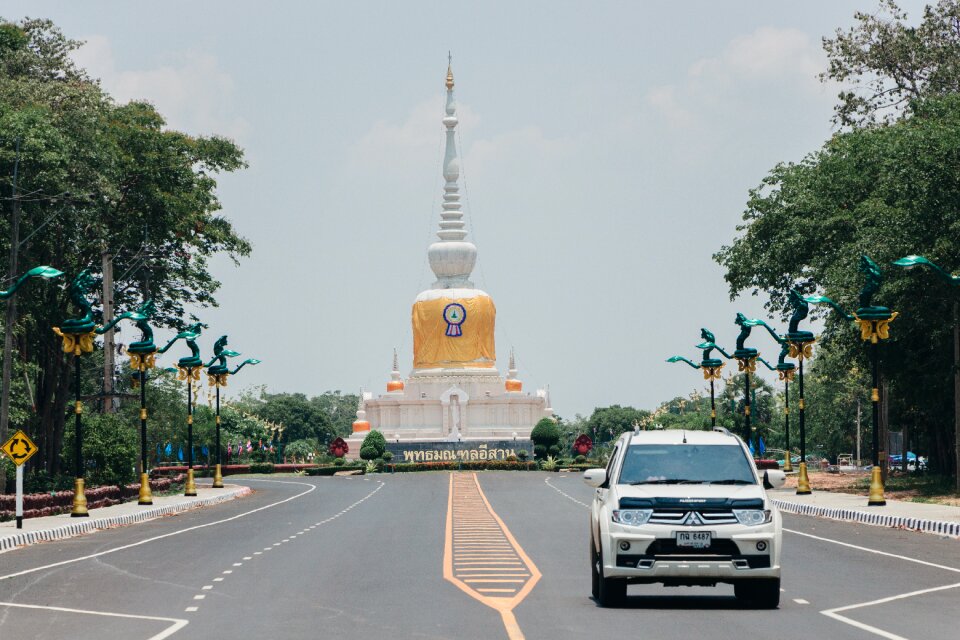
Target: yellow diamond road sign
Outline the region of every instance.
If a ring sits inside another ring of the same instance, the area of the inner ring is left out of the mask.
[[[37,452],[37,447],[23,431],[19,430],[12,435],[8,441],[4,443],[0,449],[18,466],[22,465]]]

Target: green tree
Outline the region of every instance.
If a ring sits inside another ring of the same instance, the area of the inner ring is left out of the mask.
[[[534,444],[534,451],[536,459],[545,459],[548,455],[557,456],[560,452],[559,444],[561,433],[556,421],[553,419],[544,417],[532,429],[530,437]]]
[[[363,460],[374,460],[382,457],[386,450],[386,441],[382,433],[376,430],[371,430],[362,442],[359,455]]]
[[[635,424],[640,424],[652,414],[648,411],[640,410],[627,406],[614,405],[604,408],[596,408],[586,423],[588,429],[587,433],[596,442],[606,442],[614,440],[625,431],[632,430]]]
[[[714,256],[725,269],[732,297],[743,291],[767,294],[769,311],[787,317],[786,294],[796,284],[807,292],[822,291],[853,311],[864,280],[857,267],[860,254],[868,254],[881,266],[906,254],[921,254],[949,268],[960,268],[960,175],[955,171],[960,153],[960,94],[915,103],[911,117],[896,122],[839,134],[798,164],[778,164],[750,196],[739,236]],[[902,318],[892,325],[891,339],[882,345],[883,365],[889,387],[891,426],[909,421],[914,427],[921,452],[929,451],[934,468],[952,470],[952,365],[951,305],[959,292],[930,280],[930,274],[888,271],[876,301],[898,311]],[[849,368],[869,371],[864,346],[851,323],[830,312],[818,351],[829,351]]]
[[[72,277],[82,269],[99,264],[104,250],[114,255],[115,301],[120,309],[131,307],[147,296],[157,300],[156,326],[183,328],[186,306],[213,306],[219,284],[209,271],[209,258],[220,253],[236,259],[249,253],[250,244],[236,234],[228,220],[217,214],[216,175],[244,167],[242,152],[235,144],[221,137],[194,137],[168,129],[161,115],[147,103],[116,104],[69,56],[80,44],[67,38],[48,20],[29,20],[13,23],[0,20],[0,184],[6,194],[15,161],[18,165],[20,192],[31,196],[21,198],[21,264],[54,264]],[[68,315],[66,293],[61,287],[32,287],[18,298],[19,322],[14,328],[16,353],[37,372],[30,379],[38,412],[29,422],[30,431],[40,442],[44,468],[53,473],[59,471],[67,404],[73,400],[70,364],[51,328]],[[7,254],[10,240],[11,198],[0,198],[0,253]],[[85,371],[92,358],[85,356]]]
[[[913,112],[912,105],[921,100],[960,92],[960,7],[956,0],[940,0],[934,5],[925,7],[921,23],[917,27],[907,24],[907,14],[892,0],[881,0],[878,11],[855,13],[856,25],[845,30],[838,29],[834,38],[824,38],[823,43],[829,62],[828,70],[821,74],[822,81],[838,81],[842,85],[834,121],[849,126],[893,121]]]

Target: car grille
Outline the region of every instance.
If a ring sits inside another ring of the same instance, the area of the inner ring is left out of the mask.
[[[713,539],[709,547],[704,548],[684,547],[679,547],[674,539],[656,539],[648,547],[645,555],[650,556],[681,555],[711,556],[715,555],[726,556],[736,556],[740,554],[740,550],[733,540],[725,539]]]
[[[708,526],[726,524],[736,524],[738,521],[732,510],[688,510],[666,509],[654,509],[651,517],[648,522],[652,524],[695,526]]]

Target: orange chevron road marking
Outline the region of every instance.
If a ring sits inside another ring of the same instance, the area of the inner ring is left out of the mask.
[[[510,640],[523,640],[524,636],[512,612],[532,590],[541,577],[539,570],[517,542],[505,524],[493,510],[480,487],[476,474],[451,474],[450,479],[443,568],[444,578],[454,584],[468,595],[499,612]]]

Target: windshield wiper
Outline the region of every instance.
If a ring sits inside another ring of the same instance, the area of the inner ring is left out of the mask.
[[[725,479],[719,480],[710,481],[709,484],[726,484],[730,485],[753,484],[753,482],[747,480],[737,479]]]
[[[656,480],[643,480],[630,483],[631,485],[654,484],[702,484],[705,482],[701,480],[679,479],[658,479]]]

